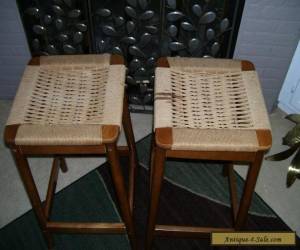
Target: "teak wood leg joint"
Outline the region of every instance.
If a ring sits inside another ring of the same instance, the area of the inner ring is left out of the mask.
[[[60,168],[64,173],[67,169],[64,157],[54,157],[51,170],[46,198],[44,205],[41,200],[31,172],[27,157],[22,151],[22,146],[11,146],[11,151],[13,155],[22,180],[39,223],[42,232],[50,250],[54,247],[54,243],[52,233],[97,233],[114,234],[127,233],[131,243],[132,249],[137,249],[136,242],[132,210],[130,202],[130,194],[133,201],[134,184],[129,184],[130,187],[128,192],[126,191],[125,184],[119,161],[119,151],[116,143],[104,144],[108,160],[111,166],[112,177],[119,203],[121,215],[124,223],[108,223],[86,222],[69,222],[51,221],[50,218],[51,212],[59,171]],[[136,158],[132,157],[130,167],[136,167]],[[128,141],[132,143],[133,140],[132,136],[127,134]],[[135,147],[131,145],[129,150],[135,150]],[[135,174],[135,169],[130,171]],[[134,177],[133,175],[130,180],[132,182]]]
[[[238,230],[242,229],[245,226],[249,208],[250,208],[251,203],[257,179],[261,166],[264,154],[264,152],[260,151],[256,153],[256,157],[255,158],[250,164],[247,175],[242,196],[236,218],[235,227]]]
[[[162,183],[164,172],[164,163],[166,154],[166,150],[158,147],[155,147],[153,153],[153,159],[152,157],[153,163],[151,165],[153,169],[151,169],[151,178],[150,183],[151,181],[150,200],[150,205],[148,219],[148,224],[146,240],[146,249],[151,249],[154,233],[156,222],[157,214],[159,203],[160,194]]]
[[[134,135],[129,111],[128,106],[127,97],[124,98],[123,113],[123,119],[122,117],[123,122],[123,126],[127,143],[129,150],[129,187],[128,187],[130,209],[132,213],[133,211],[134,198],[135,182],[138,162],[137,158],[137,154]]]
[[[15,159],[21,177],[49,249],[53,247],[52,233],[85,233],[128,234],[132,248],[136,249],[134,224],[133,219],[134,189],[137,161],[135,143],[126,97],[124,93],[124,82],[126,75],[126,70],[123,57],[119,55],[99,54],[97,55],[61,55],[50,57],[45,56],[32,58],[25,70],[6,125],[4,136],[6,144],[10,147]],[[51,221],[51,209],[54,198],[59,171],[67,172],[67,166],[64,156],[85,155],[107,156],[110,166],[112,178],[119,202],[120,211],[123,223],[74,222]],[[45,202],[41,201],[27,160],[28,156],[50,156],[54,158]],[[129,156],[129,187],[126,189],[119,161],[119,155]],[[128,146],[117,147],[117,141],[123,124]]]
[[[151,195],[146,244],[146,250],[151,249],[154,235],[163,236],[192,237],[208,236],[212,231],[232,231],[241,229],[246,225],[247,216],[264,152],[270,148],[272,143],[271,129],[262,94],[258,77],[252,62],[227,59],[210,59],[179,57],[168,57],[158,59],[156,69],[154,105],[154,142],[152,146],[152,160],[150,174],[150,181]],[[233,217],[232,227],[226,229],[222,228],[209,228],[173,225],[159,225],[156,220],[164,169],[165,158],[205,160],[218,161],[225,165],[223,169],[223,175],[228,177]],[[241,200],[238,203],[236,183],[233,166],[234,161],[250,164]]]
[[[164,163],[170,153],[170,149],[164,149],[160,147],[154,142],[152,144],[152,150],[150,176],[150,203],[147,232],[146,245],[146,249],[150,250],[152,247],[154,236],[187,237],[199,238],[204,237],[209,237],[211,232],[230,231],[241,230],[246,225],[246,221],[256,182],[258,176],[264,153],[263,151],[256,152],[253,156],[250,162],[247,156],[246,161],[249,165],[248,172],[240,204],[238,201],[237,194],[236,179],[234,174],[233,163],[236,159],[233,157],[232,160],[225,164],[223,170],[223,174],[228,177],[230,197],[231,197],[231,203],[233,218],[233,226],[230,228],[214,228],[198,227],[169,225],[160,225],[156,222],[159,203],[159,199],[162,186],[164,171]],[[176,158],[177,151],[172,150],[172,158]],[[238,151],[232,156],[236,154],[236,158],[241,161]],[[181,158],[183,158],[184,152],[178,152]],[[189,153],[184,157],[189,158]],[[194,155],[191,156],[195,159]]]
[[[17,146],[13,146],[11,151],[13,155],[21,178],[24,184],[24,186],[27,192],[28,196],[33,208],[33,210],[38,220],[38,222],[41,228],[41,230],[46,241],[49,249],[52,249],[54,245],[54,241],[52,235],[48,232],[46,227],[47,219],[46,215],[45,215],[41,200],[30,169],[27,158],[26,157],[22,152],[21,148]]]
[[[49,249],[53,249],[54,243],[52,233],[91,233],[120,234],[127,233],[131,243],[132,249],[137,249],[133,219],[133,214],[134,194],[137,159],[136,150],[130,115],[126,101],[124,101],[123,125],[128,146],[117,147],[116,142],[99,145],[98,148],[87,146],[32,146],[21,146],[15,145],[13,137],[9,146],[13,155],[22,180],[39,223],[40,227]],[[59,171],[67,172],[68,168],[64,156],[67,155],[77,154],[79,152],[86,154],[95,154],[99,155],[106,154],[111,167],[112,177],[119,203],[121,215],[124,223],[73,222],[51,221],[50,217]],[[54,156],[51,170],[46,198],[43,204],[41,200],[31,172],[27,157],[31,155],[39,155],[39,153]],[[119,161],[119,154],[125,155],[129,156],[129,186],[127,192]],[[112,132],[106,127],[106,131],[109,135]]]
[[[121,168],[120,166],[118,153],[116,144],[107,144],[105,145],[107,152],[107,157],[109,162],[111,166],[111,171],[116,192],[119,203],[120,209],[121,214],[127,229],[127,232],[133,249],[136,249],[135,233],[134,228],[131,210],[130,207],[128,195],[126,191],[125,184],[122,174]]]

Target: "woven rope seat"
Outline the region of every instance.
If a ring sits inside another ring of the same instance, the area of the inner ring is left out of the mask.
[[[28,65],[25,70],[6,125],[19,125],[15,140],[16,145],[97,145],[102,143],[102,125],[114,125],[121,128],[125,75],[125,65],[110,65],[110,60],[111,56],[108,54],[100,55],[86,55],[56,56],[40,57],[40,65]]]
[[[243,69],[243,62],[236,60],[222,59],[184,58],[175,57],[164,59],[168,61],[160,63],[168,65],[165,67],[159,67],[156,69],[155,92],[155,112],[154,125],[155,129],[171,129],[172,136],[171,149],[178,150],[219,151],[255,151],[262,149],[258,141],[257,134],[261,131],[270,131],[270,126],[257,74],[254,69]]]

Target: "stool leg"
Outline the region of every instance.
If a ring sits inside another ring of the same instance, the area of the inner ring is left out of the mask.
[[[135,236],[133,220],[131,212],[127,193],[126,191],[124,179],[121,170],[117,148],[116,144],[112,144],[105,144],[106,148],[108,160],[111,166],[112,179],[113,179],[114,184],[116,192],[120,207],[122,218],[125,224],[132,248],[133,249],[137,249]]]
[[[229,176],[228,175],[228,165],[229,167],[231,163],[227,163],[223,165],[222,170],[222,175],[225,177]]]
[[[264,154],[264,153],[260,151],[258,152],[257,152],[254,160],[250,165],[248,171],[243,193],[240,203],[239,209],[237,215],[235,227],[238,230],[242,228],[246,223],[249,208],[251,204],[252,197],[255,187],[257,179],[260,169]]]
[[[132,125],[130,115],[128,108],[127,98],[125,96],[124,100],[123,111],[123,126],[127,143],[127,144],[129,148],[129,196],[129,202],[131,211],[133,211],[134,199],[135,181],[136,177],[137,161],[137,155],[135,142],[134,135],[132,128]]]
[[[236,218],[238,211],[238,201],[237,188],[235,175],[234,171],[234,167],[233,163],[226,163],[228,164],[224,165],[223,170],[223,172],[226,167],[226,174],[228,178],[229,191],[230,191],[231,204],[232,212],[233,224],[235,224]]]
[[[149,211],[148,224],[146,240],[146,250],[150,250],[152,246],[153,239],[156,221],[158,208],[159,204],[159,200],[161,188],[163,177],[164,172],[165,150],[158,147],[155,147],[154,162],[152,172],[152,179],[150,199],[150,207]]]
[[[155,143],[154,134],[152,137],[151,145],[151,149],[150,164],[150,170],[149,168],[150,175],[150,179],[149,177],[150,181],[149,180],[150,187],[150,193],[152,188],[153,172],[153,168],[155,156]]]
[[[67,165],[64,157],[59,157],[60,164],[60,168],[62,171],[64,173],[68,171]]]
[[[33,177],[31,172],[27,158],[23,154],[20,148],[15,148],[17,149],[12,149],[12,152],[18,169],[22,180],[26,190],[32,206],[38,220],[40,226],[42,230],[43,235],[47,243],[48,249],[52,249],[54,245],[53,237],[52,236],[46,229],[46,223],[47,221],[43,210],[42,203],[39,196]]]

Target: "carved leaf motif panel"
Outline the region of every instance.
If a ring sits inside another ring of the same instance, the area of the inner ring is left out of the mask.
[[[126,80],[127,86],[127,92],[131,104],[139,106],[142,110],[153,103],[154,73],[157,59],[162,56],[220,57],[222,48],[228,46],[224,40],[224,36],[231,32],[232,27],[226,5],[230,1],[210,0],[164,0],[160,1],[150,0],[48,0],[44,1],[38,0],[19,0],[18,4],[32,55],[78,54],[87,53],[102,53],[107,52],[124,56],[128,69]]]

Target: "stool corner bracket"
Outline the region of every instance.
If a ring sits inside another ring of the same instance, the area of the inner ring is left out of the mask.
[[[101,129],[102,129],[102,137],[103,143],[113,143],[117,141],[120,131],[120,127],[116,125],[103,125]]]
[[[255,71],[255,67],[253,63],[252,62],[247,60],[243,60],[242,62],[241,60],[241,67],[242,71]]]
[[[171,149],[172,144],[173,140],[172,132],[172,128],[167,127],[165,128],[156,128],[155,131],[155,139],[156,145],[162,148],[167,149]]]
[[[256,130],[257,139],[259,144],[259,149],[263,151],[266,151],[271,148],[272,144],[272,135],[270,130],[266,130],[260,129],[262,130]]]
[[[15,145],[15,140],[18,129],[20,125],[16,124],[12,124],[14,125],[6,125],[4,132],[4,141],[7,146],[10,147]]]
[[[125,65],[125,61],[123,56],[114,54],[112,56],[111,54],[110,61],[110,65]]]
[[[162,57],[158,59],[157,62],[157,67],[164,67],[169,68],[170,67],[167,57]]]
[[[33,57],[29,60],[28,65],[34,66],[35,65],[40,65],[40,57]]]

